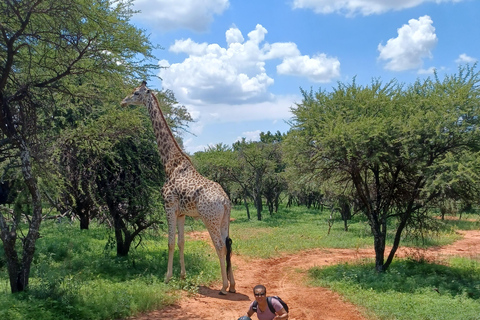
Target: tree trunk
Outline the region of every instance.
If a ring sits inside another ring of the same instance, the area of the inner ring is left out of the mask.
[[[378,218],[378,213],[373,213],[369,216],[369,220],[374,239],[375,261],[375,268],[377,272],[383,272],[387,270],[384,264],[385,243],[386,239],[386,222],[380,222]]]
[[[77,215],[80,217],[80,229],[83,230],[88,230],[89,228],[90,216],[88,211],[86,209],[81,215]]]
[[[19,215],[15,217],[14,223],[10,228],[6,222],[2,215],[0,219],[1,236],[7,261],[11,291],[13,293],[23,291],[28,288],[30,270],[35,250],[35,245],[39,235],[39,230],[42,218],[42,213],[41,198],[36,179],[33,175],[31,163],[31,155],[26,142],[20,136],[15,142],[19,148],[22,165],[22,172],[25,184],[31,196],[33,210],[32,215],[28,220],[30,224],[27,235],[22,242],[22,254],[21,261],[15,248],[15,244],[17,239],[16,226],[20,219]]]
[[[272,217],[274,209],[274,204],[272,200],[273,199],[267,199],[267,204],[269,212]]]
[[[275,209],[274,210],[276,214],[278,212],[279,204],[280,192],[278,192],[275,197],[274,204]]]
[[[262,219],[262,213],[263,207],[261,193],[255,193],[255,200],[254,200],[257,213],[257,218],[260,222]]]
[[[342,219],[344,222],[344,231],[348,231],[348,220],[352,219],[351,218],[351,208],[349,202],[345,199],[340,199],[340,211]]]
[[[131,237],[129,232],[127,231],[115,228],[115,234],[117,246],[117,256],[122,257],[124,257],[128,255],[129,251],[132,241],[132,237]]]
[[[384,263],[385,240],[385,238],[381,235],[374,235],[374,240],[375,260],[375,268],[377,272],[381,272],[386,271],[386,269]]]
[[[248,220],[252,219],[251,218],[249,210],[249,208],[247,200],[245,193],[243,196],[244,204],[246,209]]]
[[[411,212],[408,212],[403,215],[399,225],[396,231],[396,232],[392,248],[390,251],[389,255],[385,264],[384,268],[386,271],[393,260],[395,254],[399,246],[401,235],[407,223],[407,222],[411,215]]]

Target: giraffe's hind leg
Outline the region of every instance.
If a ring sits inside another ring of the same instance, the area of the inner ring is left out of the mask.
[[[232,250],[232,241],[229,236],[230,216],[230,204],[224,204],[223,209],[223,213],[221,223],[221,235],[222,239],[225,243],[226,251],[224,258],[226,262],[226,267],[227,279],[229,282],[229,292],[234,293],[236,292],[231,260]]]
[[[221,291],[218,293],[221,295],[227,295],[228,281],[226,266],[225,262],[226,252],[227,251],[225,245],[224,245],[220,248],[216,249],[218,257],[219,257],[220,265],[221,272],[223,285]]]
[[[227,278],[229,282],[229,292],[234,293],[236,292],[235,286],[235,282],[233,274],[231,261],[232,247],[232,241],[228,236],[226,239],[226,246],[227,250],[226,254],[227,268],[226,273],[227,271]]]

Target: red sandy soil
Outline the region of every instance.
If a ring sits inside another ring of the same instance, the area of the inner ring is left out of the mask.
[[[218,294],[221,284],[217,283],[209,287],[200,287],[198,294],[192,297],[185,297],[177,304],[132,318],[130,320],[157,320],[161,319],[182,320],[198,319],[207,320],[236,320],[246,313],[250,303],[253,299],[252,288],[258,284],[264,284],[267,288],[267,295],[278,295],[289,304],[290,311],[289,320],[331,320],[336,319],[355,320],[366,319],[362,314],[360,308],[343,300],[341,296],[325,288],[311,287],[306,283],[307,270],[315,266],[325,266],[374,256],[374,251],[373,249],[315,249],[269,259],[252,259],[239,255],[234,255],[232,259],[237,292],[222,296]],[[412,256],[417,258],[422,257],[431,261],[442,261],[448,255],[466,256],[472,258],[480,259],[480,230],[458,232],[464,235],[462,239],[451,245],[423,250],[401,249],[397,250],[396,257]],[[208,234],[196,233],[189,236],[197,239],[200,238],[209,241]]]

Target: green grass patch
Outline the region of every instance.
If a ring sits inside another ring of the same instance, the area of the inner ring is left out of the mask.
[[[340,293],[348,300],[366,310],[367,317],[379,319],[418,320],[433,320],[480,319],[480,264],[472,260],[461,258],[450,259],[448,265],[409,260],[395,260],[386,273],[377,273],[374,269],[374,262],[366,262],[359,264],[344,264],[321,268],[314,268],[309,270],[313,285],[328,287]]]
[[[292,253],[313,248],[360,248],[367,247],[373,243],[370,234],[369,228],[365,221],[353,220],[349,225],[349,232],[344,232],[342,220],[335,221],[328,234],[329,227],[328,222],[329,214],[315,209],[307,209],[303,207],[295,207],[291,208],[283,208],[271,216],[268,212],[264,212],[262,221],[258,221],[255,214],[250,221],[246,217],[245,208],[234,208],[231,215],[235,220],[231,223],[230,230],[234,245],[234,250],[241,254],[254,257],[269,258],[281,253]]]
[[[136,249],[132,248],[128,257],[120,258],[115,255],[115,247],[111,247],[111,234],[103,227],[92,224],[89,230],[80,230],[77,224],[56,224],[45,220],[41,230],[41,237],[38,241],[31,272],[29,291],[11,295],[6,266],[0,266],[0,319],[34,319],[38,320],[49,319],[121,319],[140,312],[163,307],[177,300],[182,289],[194,293],[200,285],[209,284],[221,277],[217,257],[208,244],[202,241],[189,240],[185,248],[185,261],[187,269],[187,279],[179,280],[180,269],[177,251],[174,262],[174,277],[168,285],[164,283],[167,261],[167,239],[164,233],[151,231],[143,236],[143,240]]]
[[[358,214],[348,221],[348,232],[345,231],[343,222],[337,213],[330,228],[329,222],[330,216],[330,211],[323,211],[316,209],[308,209],[304,207],[280,208],[279,212],[270,215],[267,211],[263,212],[263,219],[258,221],[254,209],[250,209],[252,217],[248,220],[244,206],[233,207],[232,214],[233,221],[230,227],[230,233],[233,240],[234,250],[240,254],[253,257],[270,258],[282,253],[293,253],[303,250],[315,248],[351,248],[355,249],[373,247],[373,238],[370,227],[364,216]],[[476,222],[469,221],[458,223],[454,220],[438,221],[439,232],[427,232],[421,237],[415,237],[405,234],[401,241],[401,246],[427,248],[433,246],[448,245],[461,237],[454,230],[474,228]],[[393,244],[394,230],[393,221],[388,230],[387,246]]]

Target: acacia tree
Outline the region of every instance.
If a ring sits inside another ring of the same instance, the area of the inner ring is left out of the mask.
[[[160,197],[161,185],[164,179],[163,171],[154,140],[149,134],[142,134],[123,139],[115,145],[113,152],[106,154],[103,160],[102,169],[97,172],[96,180],[98,191],[101,195],[102,201],[106,203],[113,224],[118,256],[128,256],[132,243],[141,232],[154,224],[159,222],[161,213],[158,209],[162,207]]]
[[[303,91],[303,101],[293,109],[292,129],[288,138],[288,154],[292,155],[289,162],[320,177],[326,185],[335,183],[337,187],[352,188],[369,222],[374,239],[376,271],[387,270],[400,243],[402,233],[407,226],[416,227],[418,221],[425,221],[428,207],[443,196],[442,188],[447,184],[454,182],[455,170],[465,176],[467,172],[458,168],[470,168],[475,174],[463,179],[463,183],[473,186],[478,185],[478,165],[474,164],[480,145],[479,119],[480,97],[480,78],[474,67],[462,67],[457,75],[418,81],[407,87],[391,82],[385,85],[378,81],[364,87],[356,84],[340,84],[332,92],[320,91],[316,93]],[[394,238],[393,245],[385,261],[384,257],[387,228],[393,224]],[[478,192],[465,193],[466,198],[478,198]],[[463,186],[464,191],[476,188]]]
[[[99,211],[99,207],[103,203],[100,194],[97,189],[96,179],[99,173],[109,169],[105,167],[104,158],[117,152],[116,145],[133,136],[141,135],[142,129],[141,114],[119,109],[117,97],[117,105],[105,103],[97,110],[88,109],[92,112],[84,118],[75,120],[76,124],[64,129],[53,145],[55,149],[53,162],[57,163],[55,168],[61,181],[56,184],[58,196],[54,200],[49,196],[49,200],[60,210],[71,210],[72,215],[80,220],[80,229],[88,229],[90,222]]]
[[[284,176],[285,166],[282,149],[282,142],[284,137],[278,130],[274,135],[269,131],[266,133],[260,133],[260,142],[264,144],[265,148],[263,151],[265,155],[272,163],[271,170],[267,171],[263,183],[263,196],[265,197],[267,206],[270,214],[272,215],[274,211],[277,212],[279,205],[281,193],[288,187]]]
[[[251,193],[256,210],[258,220],[262,220],[263,201],[262,197],[264,188],[264,179],[268,171],[273,169],[274,165],[266,155],[265,148],[266,150],[266,145],[261,142],[248,142],[244,139],[233,144],[234,151],[238,153],[238,160],[242,169],[242,175],[245,180],[249,182],[248,185],[251,189]]]
[[[46,146],[42,134],[45,127],[40,126],[38,121],[43,114],[46,120],[53,107],[57,107],[67,96],[80,100],[101,99],[100,92],[95,90],[95,82],[104,79],[114,79],[121,83],[128,77],[144,77],[152,66],[138,60],[138,57],[152,58],[151,51],[152,47],[143,31],[129,24],[131,1],[118,1],[113,4],[109,1],[81,0],[62,1],[50,0],[30,0],[20,1],[6,0],[0,2],[0,82],[0,125],[2,133],[2,144],[9,144],[18,151],[15,158],[21,167],[25,188],[30,196],[32,212],[26,217],[28,222],[28,232],[21,240],[21,244],[17,243],[21,224],[20,215],[10,216],[2,210],[0,217],[0,235],[4,245],[12,293],[27,289],[31,264],[42,218],[42,198],[37,179],[39,172],[45,172],[49,170],[41,170],[41,156],[45,154]],[[89,83],[76,84],[68,79],[82,74],[95,76],[88,77]]]

